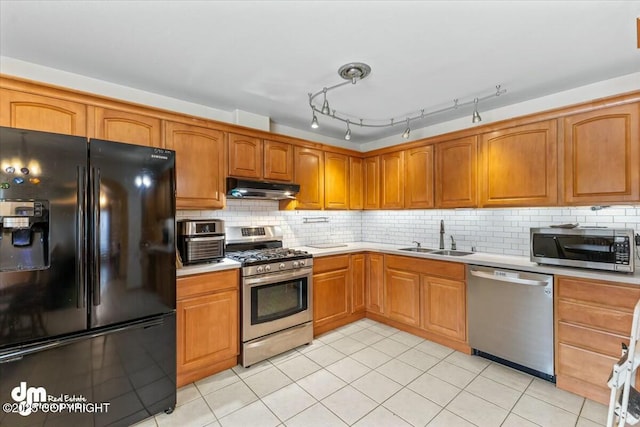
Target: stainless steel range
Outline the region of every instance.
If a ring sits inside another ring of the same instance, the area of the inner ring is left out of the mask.
[[[254,226],[250,227],[225,227],[227,241],[226,256],[241,263],[241,326],[242,336],[241,365],[246,367],[293,348],[311,342],[313,338],[313,320],[312,255],[304,251],[283,248],[283,233],[279,226]]]

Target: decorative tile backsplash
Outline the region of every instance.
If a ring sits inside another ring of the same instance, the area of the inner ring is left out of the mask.
[[[452,234],[460,250],[468,250],[474,245],[478,251],[508,255],[529,256],[529,228],[566,223],[578,223],[582,226],[597,226],[631,228],[640,233],[640,207],[616,206],[595,211],[588,207],[520,208],[500,209],[471,209],[372,211],[278,211],[278,202],[257,200],[227,200],[227,209],[218,211],[178,211],[178,219],[195,218],[221,218],[229,225],[280,225],[284,234],[284,245],[292,247],[320,243],[334,243],[362,241],[397,244],[411,246],[413,241],[420,241],[424,247],[438,248],[440,220],[445,221],[445,247],[450,248]],[[328,222],[305,223],[305,218],[311,221],[326,217]]]

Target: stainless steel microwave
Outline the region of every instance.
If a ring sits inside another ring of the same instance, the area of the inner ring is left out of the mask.
[[[530,228],[530,258],[533,263],[577,267],[630,273],[634,271],[635,252],[634,231],[630,229],[575,227],[577,228]]]

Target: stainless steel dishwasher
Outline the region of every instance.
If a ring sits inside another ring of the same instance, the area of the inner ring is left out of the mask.
[[[471,265],[468,265],[468,286],[467,295],[469,343],[475,354],[491,359],[550,381],[555,381],[554,370],[553,293],[553,276],[535,273]]]

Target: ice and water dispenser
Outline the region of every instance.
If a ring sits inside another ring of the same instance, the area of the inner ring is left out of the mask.
[[[49,202],[45,200],[32,200],[28,201],[0,199],[0,271],[19,271],[40,270],[50,267],[49,250]]]

